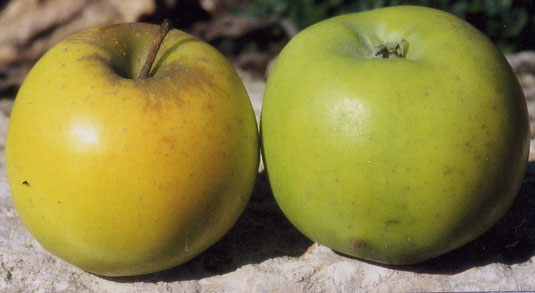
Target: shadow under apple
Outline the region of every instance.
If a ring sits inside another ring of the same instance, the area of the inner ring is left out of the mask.
[[[535,256],[535,162],[530,162],[518,194],[513,204],[505,216],[495,225],[491,229],[475,240],[449,253],[424,262],[412,265],[386,265],[363,260],[361,261],[391,269],[406,271],[417,273],[452,275],[476,267],[497,263],[511,265],[523,263]]]
[[[313,242],[300,233],[286,218],[276,203],[271,191],[265,172],[260,172],[257,177],[252,197],[245,210],[236,223],[224,237],[198,256],[191,260],[174,268],[164,271],[140,276],[122,277],[102,277],[108,280],[118,282],[170,282],[188,280],[196,280],[233,271],[247,264],[257,264],[272,258],[282,256],[301,256]]]
[[[421,273],[446,274],[455,274],[474,267],[483,266],[494,263],[498,263],[506,265],[511,265],[523,263],[535,256],[535,162],[530,162],[520,189],[518,194],[513,204],[505,216],[487,232],[477,239],[462,247],[447,254],[425,262],[420,264],[398,268]]]
[[[141,276],[105,278],[117,282],[169,282],[185,280],[195,280],[233,271],[247,264],[257,264],[274,257],[285,256],[301,256],[313,242],[301,234],[286,218],[277,205],[271,192],[266,174],[262,172],[258,176],[252,197],[244,212],[235,225],[221,240],[192,260],[176,267],[165,271]],[[496,263],[511,265],[526,262],[535,255],[535,162],[530,162],[518,195],[508,213],[494,226],[479,238],[460,248],[446,254],[419,264],[401,266],[385,265],[359,260],[387,268],[418,273],[453,275],[471,268]],[[344,255],[352,259],[356,258]]]

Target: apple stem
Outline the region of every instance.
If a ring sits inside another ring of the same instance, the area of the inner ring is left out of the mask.
[[[170,19],[165,19],[161,25],[157,34],[154,40],[151,48],[148,55],[143,67],[142,68],[137,79],[145,79],[149,77],[150,71],[154,62],[161,45],[167,34],[170,30],[172,26]]]

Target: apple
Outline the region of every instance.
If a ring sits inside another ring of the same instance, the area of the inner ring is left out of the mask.
[[[25,80],[16,98],[8,129],[6,150],[7,172],[13,200],[22,221],[35,238],[50,252],[68,262],[95,274],[111,276],[139,275],[167,269],[193,258],[222,237],[233,225],[249,200],[257,173],[259,157],[258,131],[254,114],[248,95],[239,77],[228,61],[213,47],[179,30],[171,30],[167,35],[155,25],[131,23],[90,29],[71,36],[48,51],[35,65]],[[156,56],[145,75],[139,74],[150,51]]]
[[[261,116],[261,137],[264,161],[274,195],[283,212],[300,231],[313,240],[345,254],[376,262],[390,264],[412,264],[436,257],[463,245],[484,233],[504,215],[514,200],[522,180],[527,162],[529,143],[529,129],[526,103],[520,86],[505,58],[485,36],[467,23],[447,13],[425,7],[399,6],[339,16],[318,23],[302,31],[289,42],[278,57],[268,78]]]

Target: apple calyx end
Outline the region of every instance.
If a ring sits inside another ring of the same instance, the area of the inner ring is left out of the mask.
[[[400,42],[396,42],[382,43],[374,47],[373,53],[373,57],[376,58],[390,59],[393,58],[404,58],[406,55],[408,47],[408,42],[403,38]]]

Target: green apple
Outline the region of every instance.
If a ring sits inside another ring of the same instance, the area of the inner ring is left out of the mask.
[[[390,264],[407,264],[420,262],[440,255],[459,247],[484,233],[504,215],[512,203],[522,181],[528,157],[529,135],[527,109],[521,88],[505,58],[486,37],[469,24],[447,13],[423,7],[399,6],[334,17],[307,28],[290,41],[280,54],[268,78],[261,118],[261,133],[264,160],[274,195],[283,212],[296,227],[311,239],[343,253],[372,261]]]
[[[223,236],[235,222],[249,200],[257,173],[259,157],[258,134],[254,113],[244,86],[229,62],[211,46],[179,30],[171,30],[161,46],[148,78],[136,78],[146,60],[159,26],[144,24],[124,24],[83,31],[59,43],[45,54],[32,69],[23,84],[16,98],[8,129],[6,150],[7,172],[13,200],[22,221],[38,241],[53,254],[83,269],[100,275],[117,276],[144,274],[169,268],[193,258]]]

